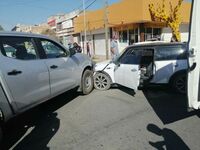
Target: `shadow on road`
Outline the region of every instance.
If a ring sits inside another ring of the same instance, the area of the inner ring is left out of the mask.
[[[121,86],[117,87],[122,91],[130,95],[131,96],[135,96],[135,94],[136,94],[134,90],[126,87]]]
[[[147,89],[143,90],[143,92],[150,105],[151,105],[157,115],[161,120],[164,124],[168,124],[194,115],[200,115],[200,112],[198,111],[194,111],[188,112],[187,105],[187,99],[186,95],[182,95],[174,93],[174,92],[169,89],[165,87],[157,86],[159,87],[151,87]]]
[[[175,132],[170,129],[167,128],[161,129],[157,126],[153,124],[150,124],[147,126],[147,130],[159,136],[161,136],[165,139],[162,141],[155,142],[149,141],[149,143],[152,147],[157,149],[160,150],[165,150],[163,149],[172,150],[178,150],[176,149],[183,150],[189,150],[189,148],[184,142]]]
[[[134,90],[120,85],[114,85],[110,88],[113,89],[118,89],[131,96],[135,96],[135,94],[136,94]]]
[[[6,150],[11,148],[15,150],[45,150],[49,149],[48,146],[49,141],[51,140],[58,130],[60,126],[60,121],[58,117],[57,116],[56,110],[65,105],[80,95],[73,90],[63,94],[32,109],[11,120],[6,124],[5,135],[2,146],[0,149]]]

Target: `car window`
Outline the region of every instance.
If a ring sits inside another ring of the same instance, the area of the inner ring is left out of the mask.
[[[144,48],[140,50],[141,52],[141,57],[140,64],[141,66],[145,66],[150,64],[153,63],[154,53],[154,48]]]
[[[44,50],[47,57],[48,58],[52,58],[67,57],[69,55],[66,51],[57,44],[51,41],[42,39],[40,40],[41,42],[41,44]]]
[[[7,37],[5,38],[0,38],[1,42],[1,51],[4,56],[17,59],[24,60],[34,60],[38,58],[37,52],[35,48],[31,38],[13,37]]]
[[[141,51],[140,50],[136,50],[132,48],[128,50],[127,50],[125,54],[123,55],[122,56],[119,60],[120,63],[123,64],[139,64],[140,63],[141,55]]]
[[[155,56],[155,60],[159,61],[164,60],[176,60],[185,59],[187,58],[187,54],[184,46],[180,45],[176,46],[168,46],[158,47],[156,50]]]

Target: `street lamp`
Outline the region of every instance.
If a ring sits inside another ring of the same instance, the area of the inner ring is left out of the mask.
[[[109,54],[108,41],[108,29],[109,31],[108,26],[108,14],[107,10],[108,4],[108,0],[104,0],[104,19],[105,33],[105,43],[106,53],[106,57],[107,61],[109,58]]]

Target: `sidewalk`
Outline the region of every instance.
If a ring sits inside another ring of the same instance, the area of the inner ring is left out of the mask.
[[[98,63],[99,62],[106,61],[106,56],[99,55],[95,55],[92,59],[94,62]],[[110,59],[110,58],[109,57],[109,59]]]

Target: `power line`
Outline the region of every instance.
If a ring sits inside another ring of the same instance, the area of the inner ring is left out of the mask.
[[[97,0],[95,0],[89,4],[85,9],[87,9],[94,4]]]
[[[80,6],[73,9],[71,10],[73,11],[82,9],[83,5],[82,3]],[[87,4],[90,0],[87,0],[85,3]]]
[[[86,8],[87,9],[94,4],[97,0],[95,0],[89,4]]]
[[[97,0],[93,0],[85,9],[85,10],[92,6]],[[79,14],[83,13],[84,10],[82,10],[76,15],[81,15]]]
[[[6,4],[7,3],[1,4],[0,5],[2,7],[11,7],[14,6],[12,7],[17,6],[24,6],[24,5],[28,7],[35,7],[35,6],[31,6],[33,3],[38,2],[40,1],[32,0],[30,0],[25,2],[20,2],[9,4],[8,3]],[[56,9],[52,9],[48,7],[40,6],[36,6],[38,8],[47,10],[51,10],[52,11]],[[71,10],[74,11],[78,9],[78,10],[81,9],[80,13],[78,15],[82,13],[83,12],[82,5],[81,5],[78,7]],[[97,0],[93,0],[85,9],[87,9],[94,4]],[[86,3],[87,4],[90,0],[87,0]]]

